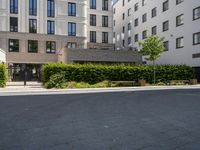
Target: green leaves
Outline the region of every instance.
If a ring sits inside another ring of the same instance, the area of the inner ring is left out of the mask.
[[[155,35],[147,37],[144,41],[139,43],[139,45],[141,48],[140,52],[143,56],[147,56],[146,59],[147,60],[154,61],[160,57],[160,56],[164,51],[165,47],[164,46],[164,42],[163,44],[164,39],[159,37]]]
[[[4,87],[6,85],[7,79],[7,75],[6,66],[4,64],[0,64],[0,87]]]
[[[108,65],[86,64],[82,65],[78,64],[47,64],[49,65],[44,65],[42,68],[42,73],[43,83],[49,82],[51,80],[56,81],[55,84],[58,83],[73,81],[78,82],[83,82],[93,84],[101,82],[107,80],[118,81],[122,80],[123,81],[136,81],[139,79],[144,79],[149,83],[153,83],[152,75],[153,73],[153,66],[149,65],[141,65],[136,66],[130,65]],[[160,66],[156,66],[157,77],[156,82],[167,82],[171,80],[187,80],[195,78],[194,75],[194,70],[190,67],[183,65],[178,66],[162,65],[158,65]]]

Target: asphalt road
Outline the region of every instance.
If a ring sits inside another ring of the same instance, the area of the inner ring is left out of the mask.
[[[0,97],[0,150],[200,150],[200,90],[169,90],[167,91],[124,92],[110,93],[62,95],[26,96],[14,96]]]

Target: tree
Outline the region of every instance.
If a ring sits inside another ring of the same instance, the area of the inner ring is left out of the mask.
[[[140,52],[143,56],[147,56],[144,58],[149,61],[152,61],[153,62],[154,74],[154,85],[156,81],[156,73],[155,66],[155,62],[160,56],[164,51],[165,50],[164,43],[164,38],[160,38],[159,36],[153,35],[148,37],[143,41],[139,43],[140,48],[141,46]]]

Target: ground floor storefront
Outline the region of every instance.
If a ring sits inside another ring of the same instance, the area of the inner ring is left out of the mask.
[[[8,64],[7,68],[9,77],[9,81],[26,81],[24,80],[29,81],[41,81],[41,68],[42,64],[30,64],[14,63],[8,63]]]

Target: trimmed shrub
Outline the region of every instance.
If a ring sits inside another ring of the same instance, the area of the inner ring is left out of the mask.
[[[7,79],[6,66],[4,64],[0,64],[0,87],[5,87],[6,85]]]
[[[93,84],[101,82],[106,80],[119,81],[138,81],[139,79],[143,79],[147,81],[149,83],[153,83],[153,66],[149,65],[137,65],[139,66],[133,65],[110,65],[88,64],[60,64],[54,63],[56,64],[51,64],[43,65],[42,70],[42,80],[44,84],[50,81],[51,77],[56,74],[63,74],[64,77],[63,77],[66,82],[74,81],[77,82],[85,82],[91,84]],[[183,65],[160,65],[156,66],[156,82],[163,82],[165,83],[170,81],[171,80],[187,80],[195,78],[194,70],[190,67]]]

